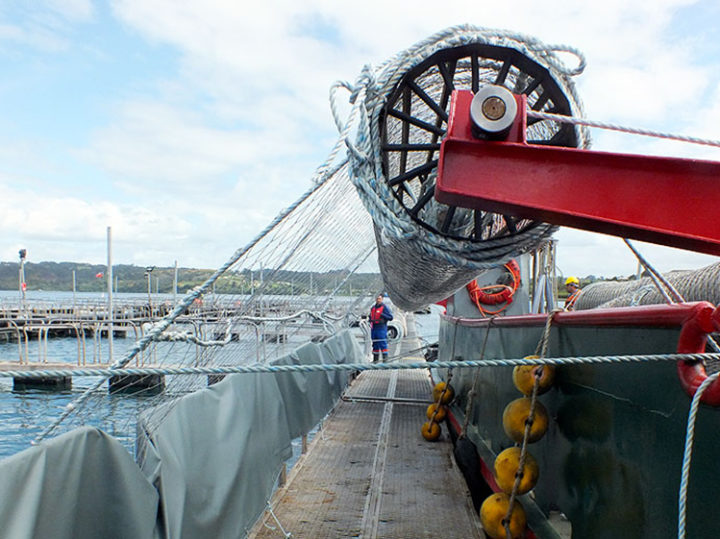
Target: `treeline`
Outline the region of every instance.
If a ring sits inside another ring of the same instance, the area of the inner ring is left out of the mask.
[[[264,285],[266,294],[296,295],[329,293],[341,284],[347,273],[342,270],[320,273],[265,269],[262,273],[257,271],[228,272],[217,281],[214,289],[215,293],[246,294]],[[27,290],[73,291],[73,271],[75,275],[75,290],[81,292],[102,292],[107,290],[106,266],[71,262],[46,262],[34,263],[28,262],[23,265]],[[147,267],[121,264],[113,266],[113,288],[118,292],[129,292],[142,293],[148,291],[148,280],[153,293],[173,293],[174,267],[153,267],[150,272]],[[339,291],[341,295],[373,290],[379,286],[379,274],[365,273],[350,276]],[[184,293],[206,281],[214,271],[208,269],[178,268],[178,293]],[[18,290],[20,265],[16,262],[0,262],[0,290]]]

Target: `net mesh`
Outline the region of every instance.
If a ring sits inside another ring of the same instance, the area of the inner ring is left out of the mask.
[[[581,114],[581,108],[568,70],[559,61],[552,48],[526,36],[464,26],[446,30],[400,53],[377,70],[366,67],[353,88],[352,98],[357,112],[354,138],[348,140],[351,178],[374,221],[378,243],[380,269],[387,289],[395,304],[409,310],[444,299],[471,280],[480,272],[533,249],[548,239],[555,229],[552,225],[444,205],[433,200],[439,154],[439,142],[446,130],[451,92],[458,89],[475,89],[484,84],[502,84],[513,91],[527,95],[528,106],[536,110],[563,110],[569,114]],[[550,121],[539,121],[528,125],[527,140],[539,144],[586,146],[589,142],[585,131]],[[482,184],[483,174],[480,168],[477,183]]]
[[[576,310],[586,309],[656,304],[665,304],[665,299],[651,279],[647,276],[637,280],[616,282],[608,281],[594,283],[583,288],[582,292],[575,305]],[[716,263],[697,270],[672,271],[662,276],[678,291],[685,301],[689,302],[698,301],[708,301],[715,305],[720,304],[720,290],[717,285],[720,279],[720,263]]]
[[[229,280],[244,290],[243,294],[200,294],[166,327],[131,359],[125,366],[219,366],[269,362],[286,354],[306,342],[321,340],[343,328],[356,325],[383,286],[378,270],[374,236],[372,224],[349,180],[346,167],[342,167],[315,189],[313,193],[274,226],[214,279],[215,286]],[[132,397],[122,396],[123,407],[130,407],[135,412],[118,414],[116,408],[121,402],[114,392],[100,386],[90,393],[83,405],[65,420],[57,432],[85,424],[99,425],[131,443],[138,411],[146,410],[144,428],[156,429],[179,397],[208,385],[209,377],[184,375],[144,380],[145,387],[133,388]],[[143,332],[147,335],[154,326],[146,325]],[[122,345],[121,340],[116,340],[116,349]]]
[[[377,69],[365,67],[354,86],[341,82],[331,90],[333,114],[341,135],[326,162],[318,170],[311,189],[263,230],[252,242],[240,249],[204,283],[180,300],[164,318],[141,329],[143,336],[112,365],[120,371],[125,366],[218,366],[270,361],[311,340],[320,340],[355,322],[369,308],[372,296],[385,287],[396,306],[410,311],[446,297],[482,271],[527,251],[545,241],[555,228],[546,224],[451,208],[432,202],[435,175],[432,166],[437,150],[394,154],[386,152],[388,143],[437,145],[445,130],[439,124],[446,120],[449,90],[500,81],[514,91],[524,93],[533,109],[556,111],[563,102],[567,113],[579,112],[580,105],[570,77],[583,69],[569,70],[559,60],[553,49],[525,36],[464,26],[447,29],[394,56]],[[65,412],[37,438],[81,424],[102,425],[110,431],[132,432],[136,417],[119,420],[113,411],[117,403],[98,381],[71,403]],[[134,393],[138,408],[147,409],[143,428],[156,429],[177,398],[209,384],[206,376],[170,376],[149,380],[145,388]],[[582,128],[561,126],[551,121],[539,121],[528,127],[528,138],[550,144],[587,145],[588,139]],[[413,94],[405,93],[414,121],[395,122],[386,105],[401,83],[410,84],[407,74],[412,73]],[[388,176],[429,164],[424,174],[406,181],[400,195],[389,185]],[[346,120],[338,116],[335,89],[349,88],[351,108]],[[247,293],[219,296],[211,292],[223,279],[239,284]],[[451,59],[434,62],[434,54],[451,51]]]

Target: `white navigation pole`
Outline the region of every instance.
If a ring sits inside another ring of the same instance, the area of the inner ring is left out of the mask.
[[[178,265],[177,260],[175,260],[174,265],[174,269],[173,290],[173,305],[175,305],[177,298],[178,276]]]
[[[112,241],[111,226],[107,226],[107,270],[106,270],[108,294],[108,312],[107,317],[108,327],[109,363],[113,364],[113,323],[114,319],[113,298],[113,277],[112,254]]]
[[[73,316],[77,315],[76,314],[76,270],[72,270],[72,281],[73,303]]]
[[[25,280],[24,265],[26,258],[27,252],[24,248],[19,250],[20,265],[19,274],[19,286],[20,296],[22,307],[23,312],[26,312],[26,290],[27,286]]]

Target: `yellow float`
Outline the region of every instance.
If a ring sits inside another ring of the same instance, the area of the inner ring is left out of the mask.
[[[536,373],[541,366],[539,365],[521,365],[514,367],[512,375],[513,382],[516,388],[522,393],[527,396],[531,395],[535,382],[535,377]],[[542,373],[540,377],[540,381],[537,394],[540,395],[548,391],[554,382],[555,374],[555,368],[551,365],[544,365],[542,368]],[[539,356],[529,356],[523,359],[537,359]]]
[[[438,423],[430,421],[424,423],[421,429],[422,436],[429,441],[434,441],[438,439],[441,433],[440,427]]]
[[[503,427],[507,435],[514,441],[518,443],[522,442],[524,435],[526,422],[529,417],[531,404],[531,399],[526,397],[522,397],[511,402],[507,405],[503,413]],[[532,443],[540,439],[545,433],[548,427],[549,419],[547,411],[543,404],[539,402],[536,402],[534,419],[528,437],[528,443]]]
[[[435,403],[439,402],[442,404],[449,404],[452,400],[454,396],[454,391],[452,386],[448,385],[444,382],[438,382],[434,387],[432,396]]]
[[[497,484],[506,493],[511,493],[515,482],[515,478],[519,468],[521,451],[520,447],[511,447],[499,453],[494,462],[494,473]],[[537,483],[539,475],[539,467],[537,461],[530,453],[526,453],[526,457],[522,477],[519,483],[517,494],[521,495],[526,493],[533,489]]]
[[[445,419],[446,415],[446,410],[445,406],[436,402],[428,406],[426,413],[428,419],[433,420],[437,422],[441,422]]]
[[[482,504],[480,510],[480,517],[483,528],[487,535],[493,539],[506,539],[507,535],[503,522],[508,512],[510,497],[504,493],[497,493],[488,497]],[[525,512],[521,504],[515,500],[510,518],[509,526],[510,532],[512,538],[519,538],[523,537],[527,522]]]

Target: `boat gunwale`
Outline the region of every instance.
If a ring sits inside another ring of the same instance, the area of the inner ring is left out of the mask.
[[[629,307],[602,308],[577,311],[557,311],[553,313],[539,313],[483,318],[470,318],[458,317],[446,314],[440,314],[441,318],[450,324],[467,327],[485,327],[491,324],[497,327],[522,327],[545,326],[549,314],[553,315],[552,325],[561,326],[586,326],[590,325],[605,326],[618,326],[622,325],[664,327],[683,326],[689,321],[704,315],[709,321],[716,307],[707,301],[685,303],[637,306]],[[720,329],[712,326],[712,322],[710,326],[702,324],[708,333]],[[720,313],[720,306],[716,309]]]

